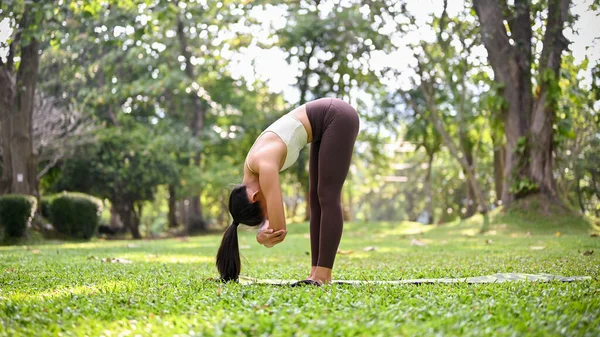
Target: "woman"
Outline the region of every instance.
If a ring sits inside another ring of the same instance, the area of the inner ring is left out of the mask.
[[[242,184],[234,188],[229,198],[229,209],[234,221],[225,232],[217,256],[217,266],[223,281],[238,280],[241,268],[237,235],[237,227],[240,223],[251,226],[259,226],[257,241],[268,248],[282,242],[287,234],[284,211],[279,179],[279,172],[288,168],[297,160],[300,150],[308,143],[312,142],[310,154],[309,170],[310,188],[310,231],[312,266],[309,278],[294,285],[308,284],[319,285],[331,282],[333,264],[342,234],[343,224],[341,201],[341,191],[349,169],[354,145],[359,129],[359,119],[356,110],[346,102],[333,98],[323,98],[308,103],[297,108],[282,117],[266,129],[257,139],[246,157]]]

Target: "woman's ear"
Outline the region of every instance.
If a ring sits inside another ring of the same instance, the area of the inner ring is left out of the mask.
[[[251,195],[250,201],[253,203],[258,201],[258,195],[260,191],[256,190],[258,191],[253,192]]]

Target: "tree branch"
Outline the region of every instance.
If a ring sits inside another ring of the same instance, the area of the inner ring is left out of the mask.
[[[28,18],[29,9],[30,5],[26,5],[23,14],[16,30],[15,39],[10,43],[9,47],[9,51],[7,55],[7,62],[6,66],[11,72],[14,68],[14,58],[17,52],[17,49],[20,43],[24,27]]]
[[[39,180],[51,169],[54,167],[63,156],[63,154],[56,154],[48,164],[36,175],[36,179]]]
[[[531,15],[530,0],[515,0],[515,9],[514,15],[510,23],[511,34],[520,55],[525,56],[524,58],[520,58],[520,63],[521,69],[523,69],[525,73],[529,74],[531,70],[532,52],[532,24]]]
[[[507,67],[510,54],[513,53],[513,47],[511,46],[504,22],[505,18],[502,12],[500,5],[497,0],[474,0],[474,7],[479,18],[481,34],[492,67],[498,76],[509,76]],[[507,83],[503,78],[502,82]]]
[[[466,174],[469,183],[475,194],[481,213],[485,215],[488,211],[487,202],[484,197],[479,184],[476,179],[475,173],[473,167],[468,162],[464,153],[459,150],[449,134],[445,129],[439,116],[439,111],[437,110],[437,106],[433,100],[432,86],[426,86],[422,81],[421,91],[425,97],[426,102],[429,112],[426,116],[440,134],[444,140],[446,145],[455,158],[458,160]]]
[[[560,68],[561,58],[561,53],[568,46],[569,42],[564,36],[563,33],[564,24],[567,20],[570,3],[570,0],[549,0],[548,17],[543,40],[543,48],[540,59],[540,75],[542,77],[545,69],[550,69],[557,75]]]
[[[444,0],[443,5],[443,10],[442,14],[440,18],[439,25],[440,28],[438,34],[438,40],[444,44],[445,45],[446,45],[446,41],[442,38],[442,34],[445,28],[447,17],[448,19],[447,11],[447,7],[448,3],[447,0]]]

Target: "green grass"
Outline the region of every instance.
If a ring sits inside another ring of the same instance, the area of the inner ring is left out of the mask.
[[[485,275],[500,272],[549,273],[567,276],[590,275],[593,280],[573,283],[534,283],[524,282],[496,284],[326,286],[321,288],[293,288],[258,285],[220,284],[205,279],[217,276],[213,261],[221,237],[213,235],[182,240],[135,241],[111,241],[84,243],[48,244],[32,246],[0,247],[0,335],[129,336],[213,335],[218,336],[390,336],[413,335],[478,336],[600,336],[600,238],[589,236],[590,227],[583,224],[573,225],[574,229],[560,228],[561,235],[556,237],[554,221],[529,221],[515,214],[497,215],[493,217],[493,231],[485,235],[476,235],[480,225],[476,219],[463,223],[436,227],[405,223],[347,224],[340,249],[350,254],[337,256],[334,276],[338,279],[390,280],[408,278],[463,277]],[[243,274],[248,277],[299,279],[307,277],[310,262],[307,224],[289,225],[290,232],[285,242],[269,250],[255,243],[252,231],[241,231]],[[131,264],[103,263],[102,258],[130,259]],[[426,246],[410,245],[412,238],[424,242]],[[581,255],[584,250],[595,250],[591,256]],[[364,251],[367,246],[377,247],[376,251]],[[535,251],[531,247],[545,247]]]

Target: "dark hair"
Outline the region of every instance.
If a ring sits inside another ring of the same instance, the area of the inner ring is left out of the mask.
[[[264,222],[264,217],[258,202],[251,203],[248,198],[245,185],[237,185],[231,192],[229,200],[229,210],[233,218],[232,224],[226,229],[216,257],[216,264],[222,281],[237,281],[241,270],[241,266],[238,243],[237,228],[239,224],[244,224],[250,226],[258,226]]]

